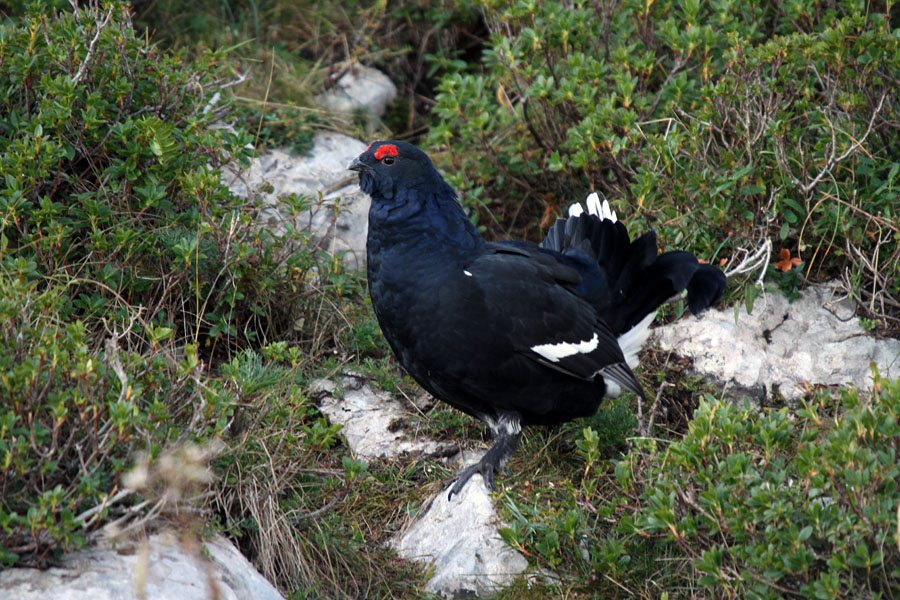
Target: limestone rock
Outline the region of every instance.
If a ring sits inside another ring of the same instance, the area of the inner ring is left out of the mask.
[[[356,455],[363,458],[394,457],[404,453],[445,455],[454,453],[455,445],[412,435],[403,430],[402,423],[412,416],[405,406],[386,392],[373,390],[364,379],[350,375],[343,378],[341,384],[342,394],[335,394],[337,386],[333,381],[323,380],[317,383],[314,390],[326,393],[319,407],[331,422],[343,425],[341,432]]]
[[[357,63],[349,66],[329,90],[315,97],[316,103],[329,110],[338,113],[352,113],[358,111],[362,111],[376,117],[380,117],[384,115],[387,108],[397,96],[397,89],[393,82],[383,73],[379,70],[361,65]]]
[[[472,477],[460,494],[448,501],[448,490],[443,490],[434,497],[411,525],[391,542],[402,558],[433,564],[434,574],[426,586],[426,590],[449,598],[479,596],[488,596],[510,582],[528,567],[527,561],[522,555],[507,546],[499,536],[498,529],[503,526],[480,475]],[[401,426],[411,415],[405,405],[386,393],[374,390],[360,378],[350,375],[341,380],[342,393],[336,394],[337,384],[323,379],[314,388],[324,395],[319,408],[332,422],[343,424],[342,432],[354,453],[361,457],[394,457],[406,453],[433,453],[442,457],[454,468],[460,468],[461,463],[480,460],[482,452],[467,452],[465,459],[457,453],[455,444],[438,442],[421,435],[412,435]]]
[[[366,144],[348,136],[332,133],[323,133],[316,136],[310,156],[294,156],[282,150],[273,150],[252,160],[248,169],[223,173],[224,181],[236,195],[245,198],[257,190],[268,189],[263,195],[264,206],[258,218],[259,223],[277,235],[283,234],[289,224],[297,230],[310,230],[314,239],[320,241],[324,249],[334,254],[344,253],[345,264],[351,268],[362,268],[365,263],[365,247],[370,199],[358,189],[358,175],[346,169],[352,159],[365,150]],[[290,194],[306,196],[313,200],[312,208],[296,216],[279,205],[278,198]],[[315,202],[321,197],[322,203]]]
[[[146,600],[246,600],[282,600],[282,596],[255,569],[228,540],[219,536],[203,544],[209,559],[188,551],[165,535],[157,534],[150,537],[144,592]],[[105,545],[64,555],[61,566],[42,571],[32,569],[16,568],[0,571],[0,597],[18,600],[131,600],[139,598],[136,578],[141,580],[140,555],[133,546],[120,550]]]
[[[429,562],[435,572],[426,585],[426,591],[439,594],[447,598],[476,597],[487,597],[510,583],[529,566],[525,557],[511,548],[499,537],[498,530],[502,524],[480,475],[475,474],[458,495],[449,500],[447,489],[436,494],[426,512],[404,532],[391,542],[400,556],[409,560]]]
[[[900,340],[878,340],[866,333],[855,316],[852,304],[841,296],[837,283],[808,287],[797,300],[789,304],[785,296],[769,292],[764,299],[758,299],[751,314],[741,309],[736,323],[733,308],[706,311],[698,318],[689,318],[657,329],[655,334],[661,348],[692,359],[694,369],[725,384],[738,395],[747,394],[758,397],[772,392],[775,387],[786,399],[793,400],[804,396],[804,383],[829,386],[851,384],[863,389],[872,389],[870,363],[875,361],[882,375],[898,376],[900,369]]]

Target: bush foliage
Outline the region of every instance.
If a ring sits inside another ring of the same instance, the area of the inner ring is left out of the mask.
[[[549,487],[524,501],[509,493],[505,503],[512,527],[500,531],[504,538],[579,594],[610,594],[625,589],[640,597],[655,597],[680,590],[686,598],[891,598],[900,593],[900,539],[898,529],[900,459],[900,382],[882,379],[875,373],[876,390],[870,397],[852,389],[821,393],[792,414],[786,409],[757,409],[707,397],[701,400],[685,436],[673,440],[643,439],[631,453],[614,463],[618,490],[606,488],[610,473],[601,458],[609,449],[595,428],[607,424],[596,420],[583,430],[575,445],[581,461],[561,492]]]
[[[509,4],[486,1],[485,11],[492,37],[479,67],[444,75],[434,112],[440,120],[429,132],[430,143],[449,149],[443,157],[468,203],[500,217],[504,227],[527,228],[593,189],[603,191],[636,224],[642,221],[659,232],[665,244],[691,247],[706,259],[737,258],[769,240],[804,259],[809,276],[842,277],[863,310],[881,319],[884,330],[898,327],[900,235],[896,214],[900,152],[894,131],[900,110],[895,90],[900,62],[900,39],[887,14],[856,0],[824,4],[810,0],[787,3],[683,0],[654,2],[578,3],[521,1]]]
[[[641,513],[620,523],[621,528],[643,534],[666,536],[691,563],[689,578],[717,597],[776,598],[788,594],[810,598],[893,597],[900,592],[900,541],[898,527],[900,460],[900,382],[880,379],[876,372],[875,391],[870,398],[853,389],[823,394],[805,403],[793,418],[786,409],[758,411],[710,400],[701,403],[685,437],[658,452],[650,451],[647,470],[641,473],[628,472],[628,465],[619,471],[624,484],[641,488]]]
[[[229,419],[232,397],[217,384],[203,381],[203,371],[193,346],[180,359],[165,350],[147,356],[119,348],[120,336],[112,334],[101,357],[93,347],[95,341],[82,321],[62,319],[67,290],[62,285],[50,285],[36,277],[34,262],[9,260],[0,271],[0,394],[4,398],[0,412],[0,562],[12,564],[21,556],[39,556],[51,549],[83,543],[86,533],[103,522],[108,512],[92,510],[110,500],[117,490],[117,474],[130,467],[132,448],[158,450],[164,445],[177,443],[188,437],[215,435]]]
[[[117,507],[106,503],[119,492],[119,474],[131,464],[136,448],[156,456],[164,446],[218,436],[230,423],[238,398],[224,382],[208,377],[208,360],[231,354],[233,349],[296,333],[293,320],[303,303],[317,296],[305,276],[320,261],[307,233],[292,231],[278,238],[254,226],[255,202],[236,199],[220,181],[219,167],[248,160],[247,136],[216,127],[228,105],[216,101],[232,75],[221,55],[207,54],[195,60],[151,46],[132,29],[126,4],[111,3],[59,14],[42,13],[39,5],[26,16],[0,24],[0,182],[0,397],[0,560],[8,564],[28,555],[39,561],[66,544],[76,543]]]

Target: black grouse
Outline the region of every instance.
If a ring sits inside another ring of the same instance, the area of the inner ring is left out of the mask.
[[[474,227],[427,155],[411,144],[398,141],[376,141],[351,163],[350,169],[359,172],[360,188],[371,197],[367,244],[368,280],[374,310],[385,337],[402,365],[421,386],[437,398],[485,422],[491,430],[493,446],[478,463],[459,472],[449,495],[459,492],[474,473],[481,473],[488,488],[517,446],[522,426],[554,424],[594,414],[604,395],[616,396],[624,388],[643,397],[642,388],[632,372],[658,306],[685,289],[690,310],[695,314],[719,300],[727,281],[719,269],[699,263],[692,253],[680,251],[657,254],[656,235],[651,231],[631,241],[625,227],[594,193],[588,199],[588,212],[574,204],[567,219],[556,220],[541,247],[523,242],[486,242]]]

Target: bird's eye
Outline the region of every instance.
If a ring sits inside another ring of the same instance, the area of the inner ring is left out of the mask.
[[[382,160],[383,164],[387,165],[391,165],[395,162],[395,158],[391,156],[385,156]]]

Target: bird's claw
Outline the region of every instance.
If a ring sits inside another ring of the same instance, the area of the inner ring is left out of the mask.
[[[483,460],[460,471],[454,479],[449,482],[453,484],[449,489],[448,500],[449,502],[454,494],[459,495],[470,478],[477,473],[481,474],[485,485],[489,491],[494,489],[494,467],[491,463],[484,461]]]

